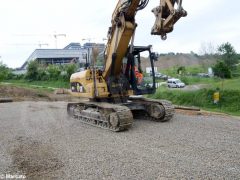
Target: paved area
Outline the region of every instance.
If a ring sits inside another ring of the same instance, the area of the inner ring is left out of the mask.
[[[142,120],[135,121],[133,127],[129,130],[124,132],[116,133],[83,124],[73,119],[68,118],[66,112],[66,102],[17,102],[13,103],[0,104],[0,179],[4,177],[6,174],[15,175],[23,174],[29,179],[133,179],[240,179],[240,119],[225,116],[211,115],[187,115],[183,113],[176,113],[175,117],[170,122],[160,123]]]

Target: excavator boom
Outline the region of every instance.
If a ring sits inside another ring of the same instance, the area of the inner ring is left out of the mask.
[[[135,16],[138,11],[143,9],[148,5],[149,0],[119,0],[113,13],[112,18],[112,25],[109,29],[108,34],[108,40],[105,55],[106,55],[105,68],[103,74],[103,76],[106,80],[110,75],[115,76],[119,76],[121,69],[121,64],[123,59],[126,54],[128,46],[131,40],[133,45],[134,37],[134,33],[137,25],[135,21]],[[160,0],[160,5],[156,7],[152,10],[156,18],[155,23],[150,34],[155,35],[160,35],[163,40],[166,40],[167,34],[173,31],[174,24],[182,17],[186,16],[187,12],[182,8],[182,0]],[[175,4],[177,6],[175,9]]]

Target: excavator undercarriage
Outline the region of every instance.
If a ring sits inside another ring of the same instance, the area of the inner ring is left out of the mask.
[[[119,104],[115,104],[102,102],[88,101],[84,101],[77,103],[69,103],[67,109],[69,115],[74,118],[84,123],[88,124],[105,129],[117,132],[129,129],[132,125],[134,119],[147,119],[158,122],[164,122],[168,121],[173,117],[174,113],[174,108],[170,102],[165,100],[155,100],[143,98],[135,97],[131,97],[128,102]]]
[[[133,122],[133,116],[130,109],[125,106],[123,106],[115,104],[105,103],[94,102],[88,101],[90,102],[69,103],[67,109],[69,115],[74,118],[79,120],[84,123],[88,124],[105,129],[111,130],[116,132],[125,130],[131,127],[131,126]]]

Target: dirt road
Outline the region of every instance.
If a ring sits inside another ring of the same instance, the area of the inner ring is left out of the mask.
[[[66,112],[66,102],[17,102],[6,104],[0,104],[0,179],[6,174],[23,174],[29,179],[133,179],[205,179],[240,179],[240,120],[232,117],[211,115],[187,115],[183,113],[177,113],[171,122],[163,123],[159,123],[141,120],[137,120],[131,129],[124,132],[116,133],[100,129],[87,125],[81,123],[76,120],[68,118]]]

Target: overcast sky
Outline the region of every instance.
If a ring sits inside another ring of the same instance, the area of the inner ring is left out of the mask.
[[[85,1],[81,0],[0,0],[0,61],[2,61],[10,67],[17,67],[21,66],[34,50],[39,47],[38,43],[49,44],[48,46],[42,46],[42,48],[55,48],[56,44],[53,34],[66,34],[67,37],[59,36],[57,40],[57,47],[62,48],[71,42],[77,42],[84,43],[83,38],[91,38],[91,42],[105,42],[101,39],[105,38],[111,21],[111,16],[117,2],[117,0],[89,0]],[[187,53],[191,51],[199,53],[201,48],[201,44],[210,42],[216,46],[225,42],[230,42],[235,48],[237,52],[240,52],[240,13],[239,9],[240,1],[235,0],[235,2],[231,1],[231,3],[225,0],[203,0],[199,1],[191,0],[183,0],[183,7],[188,12],[188,16],[182,19],[176,24],[174,32],[168,35],[168,39],[164,42],[159,37],[149,35],[154,22],[155,18],[151,11],[151,9],[159,4],[159,0],[150,0],[148,6],[143,10],[138,12],[136,18],[138,25],[135,41],[135,45],[147,45],[152,44],[155,51],[160,53],[173,52],[183,52]]]

